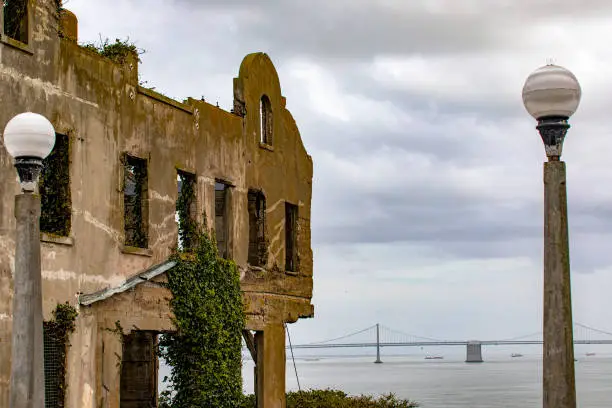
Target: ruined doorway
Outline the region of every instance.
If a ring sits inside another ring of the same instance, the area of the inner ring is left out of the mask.
[[[158,360],[156,351],[157,349],[157,333],[146,331],[135,331],[123,337],[123,351],[121,371],[120,390],[120,408],[148,408],[157,407]]]

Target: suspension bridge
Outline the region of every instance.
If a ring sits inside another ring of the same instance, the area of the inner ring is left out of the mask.
[[[541,332],[505,339],[487,340],[443,340],[413,335],[392,329],[380,324],[376,324],[339,337],[313,343],[292,345],[293,349],[355,348],[376,348],[377,352],[376,363],[381,363],[380,354],[381,348],[396,347],[456,346],[466,346],[466,362],[472,363],[477,362],[483,362],[482,355],[482,346],[525,345],[539,345],[543,344]],[[575,322],[574,327],[574,344],[608,345],[612,345],[612,333]],[[354,341],[347,342],[350,338]]]

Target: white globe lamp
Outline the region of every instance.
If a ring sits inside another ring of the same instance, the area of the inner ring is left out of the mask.
[[[52,124],[42,115],[30,112],[26,112],[17,115],[10,120],[7,124],[4,131],[4,141],[5,147],[8,152],[15,160],[15,166],[19,175],[21,186],[24,192],[34,192],[42,167],[42,162],[49,155],[53,148],[55,143],[55,131]]]

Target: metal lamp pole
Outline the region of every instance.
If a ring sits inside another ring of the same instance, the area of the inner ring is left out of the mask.
[[[7,150],[15,159],[15,166],[19,176],[22,192],[15,197],[16,239],[13,305],[12,351],[10,393],[10,408],[44,408],[44,362],[42,296],[41,279],[41,257],[39,223],[41,209],[40,196],[35,194],[36,186],[42,167],[42,161],[51,151],[55,142],[55,131],[50,122],[41,115],[28,112],[16,116],[7,123],[4,133],[4,143]]]
[[[566,172],[565,163],[560,160],[564,138],[569,128],[568,119],[576,110],[580,102],[581,90],[579,83],[573,74],[564,68],[551,64],[540,68],[532,73],[527,79],[523,89],[523,99],[526,109],[538,122],[537,128],[544,143],[548,161],[544,163],[544,285],[543,326],[543,408],[576,408],[573,331],[571,294],[566,184]]]

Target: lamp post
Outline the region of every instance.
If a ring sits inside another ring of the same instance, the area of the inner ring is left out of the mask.
[[[567,212],[566,177],[565,163],[560,160],[564,138],[569,128],[568,120],[576,110],[580,102],[581,88],[575,76],[565,68],[550,64],[536,70],[527,78],[523,90],[523,101],[526,109],[538,122],[537,128],[544,143],[548,161],[544,163],[544,293],[543,320],[543,408],[575,408],[576,404],[570,272]]]
[[[10,408],[44,408],[44,362],[40,238],[39,222],[41,207],[40,197],[35,192],[43,160],[53,149],[55,141],[55,132],[51,123],[43,116],[29,112],[16,115],[7,123],[4,133],[4,144],[9,154],[14,157],[22,192],[15,197],[16,237],[13,307],[12,354],[10,394]]]

